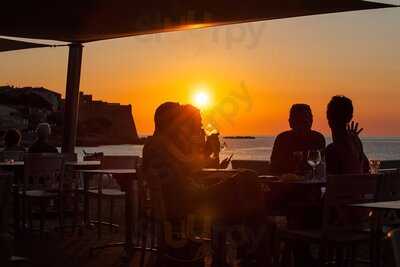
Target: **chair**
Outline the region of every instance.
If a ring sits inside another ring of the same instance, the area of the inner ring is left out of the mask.
[[[53,206],[56,202],[58,205],[56,213],[58,214],[60,228],[63,229],[64,217],[64,209],[63,205],[64,201],[63,191],[64,183],[64,159],[62,154],[31,154],[25,154],[24,165],[24,178],[20,193],[24,212],[23,219],[24,227],[26,224],[25,214],[27,214],[29,219],[29,228],[33,231],[33,205],[37,203],[39,206],[39,221],[40,225],[39,229],[41,237],[44,232],[46,217],[49,206]]]
[[[392,246],[393,252],[393,256],[395,263],[395,267],[400,267],[400,229],[395,229],[397,230],[392,230],[390,233],[390,238]]]
[[[395,201],[400,200],[400,171],[384,173],[381,176],[377,198],[377,201]],[[396,228],[400,226],[400,215],[399,211],[380,211],[378,215],[379,215],[379,223],[385,226],[389,229]]]
[[[139,189],[139,217],[140,227],[139,231],[140,235],[140,247],[141,251],[140,260],[140,267],[144,267],[146,253],[148,250],[151,254],[152,264],[149,266],[161,266],[168,261],[179,262],[184,266],[196,261],[203,260],[205,256],[209,253],[208,244],[210,242],[209,233],[201,236],[196,235],[185,226],[176,224],[178,222],[173,222],[167,218],[164,199],[162,189],[163,185],[156,172],[151,170],[144,172],[140,169],[137,170]],[[192,258],[188,259],[188,252],[183,248],[189,242],[192,242],[190,248],[194,250],[199,248],[198,253],[192,254]],[[176,249],[182,248],[182,249],[181,253],[170,253],[167,247],[172,247]],[[210,229],[211,226],[207,224],[203,225],[206,229]],[[192,218],[186,218],[189,226]]]
[[[400,212],[398,211],[390,210],[386,211],[382,210],[376,212],[374,217],[375,217],[372,234],[373,241],[371,244],[375,247],[374,251],[378,254],[376,256],[378,261],[380,261],[382,257],[381,255],[382,251],[381,247],[384,240],[384,237],[394,229],[398,228],[400,225]],[[386,172],[380,175],[379,186],[377,197],[377,201],[395,201],[400,200],[400,171],[392,171],[390,172]]]
[[[322,228],[314,230],[294,230],[286,229],[280,230],[279,236],[284,242],[290,253],[293,248],[292,242],[302,242],[308,244],[315,244],[319,245],[319,263],[322,267],[327,261],[327,254],[328,248],[333,248],[336,253],[336,259],[335,263],[340,267],[343,262],[343,254],[347,248],[350,255],[349,259],[353,267],[357,258],[355,256],[360,245],[370,240],[369,225],[369,217],[367,211],[348,206],[357,203],[371,202],[375,200],[378,186],[379,175],[339,175],[337,176],[328,176],[326,192],[324,198]]]
[[[120,200],[124,200],[125,196],[125,192],[121,191],[118,185],[112,177],[112,175],[98,175],[95,185],[91,187],[88,191],[89,196],[95,198],[97,201],[97,217],[95,221],[90,222],[97,225],[97,232],[98,238],[101,238],[102,232],[101,225],[108,225],[111,232],[114,229],[119,227],[119,225],[113,222],[115,203],[115,201]],[[106,156],[102,154],[99,154],[94,157],[85,157],[85,160],[91,160],[95,159],[101,161],[101,169],[135,169],[140,161],[140,157],[136,156]],[[103,207],[103,201],[108,200],[110,204],[109,217],[109,221],[103,221],[102,217]]]
[[[11,160],[18,161],[22,161],[24,158],[25,151],[1,151],[0,154],[0,161]]]
[[[259,175],[267,175],[271,174],[270,163],[269,161],[255,160],[232,160],[232,168],[235,169],[249,169],[254,171]]]

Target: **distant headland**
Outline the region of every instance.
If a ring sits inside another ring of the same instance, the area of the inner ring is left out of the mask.
[[[225,136],[222,138],[229,139],[254,139],[257,137],[253,136]]]
[[[27,145],[33,142],[34,136],[33,132],[37,124],[41,122],[47,122],[51,124],[53,131],[52,142],[57,145],[61,145],[62,136],[64,124],[64,100],[60,94],[42,87],[26,87],[20,88],[12,86],[0,86],[0,137],[7,129],[14,128],[19,129],[23,135],[23,142]],[[122,105],[118,103],[109,103],[97,100],[93,100],[92,95],[87,95],[80,92],[77,146],[84,146],[113,145],[126,144],[140,144],[143,140],[138,135],[132,113],[132,109],[131,105]]]

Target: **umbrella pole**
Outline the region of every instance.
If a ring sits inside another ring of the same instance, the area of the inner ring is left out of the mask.
[[[78,43],[74,43],[69,45],[69,49],[68,66],[67,75],[66,90],[64,114],[64,127],[62,149],[62,153],[74,153],[76,141],[78,120],[79,102],[79,91],[81,70],[82,56],[82,52],[83,48],[82,44]]]

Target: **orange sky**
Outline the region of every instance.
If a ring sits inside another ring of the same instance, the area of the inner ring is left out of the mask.
[[[352,98],[356,107],[355,117],[365,129],[364,135],[400,136],[400,35],[398,29],[400,18],[400,8],[392,9],[344,13],[253,23],[209,29],[127,38],[86,44],[84,50],[81,89],[99,99],[133,105],[134,116],[139,133],[151,133],[153,128],[153,111],[160,103],[169,100],[185,103],[192,101],[192,95],[199,84],[208,87],[214,104],[213,118],[223,134],[263,134],[274,135],[287,128],[288,109],[292,103],[303,102],[311,104],[315,117],[315,128],[328,133],[325,117],[325,107],[331,96],[337,94],[344,94]],[[44,48],[0,54],[0,84],[10,84],[18,86],[42,86],[63,93],[65,86],[67,54],[67,48]]]

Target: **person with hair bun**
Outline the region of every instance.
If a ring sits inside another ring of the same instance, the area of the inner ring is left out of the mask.
[[[329,125],[331,129],[333,142],[326,148],[326,157],[327,173],[332,175],[353,174],[361,174],[369,172],[369,161],[364,152],[362,143],[359,137],[359,133],[364,129],[358,129],[358,123],[352,122],[354,109],[351,99],[344,96],[334,96],[329,103],[327,109],[327,117]]]
[[[37,139],[29,148],[28,152],[31,153],[58,153],[58,151],[56,147],[50,144],[49,143],[49,138],[51,134],[51,128],[50,124],[46,123],[39,123],[36,129]]]

